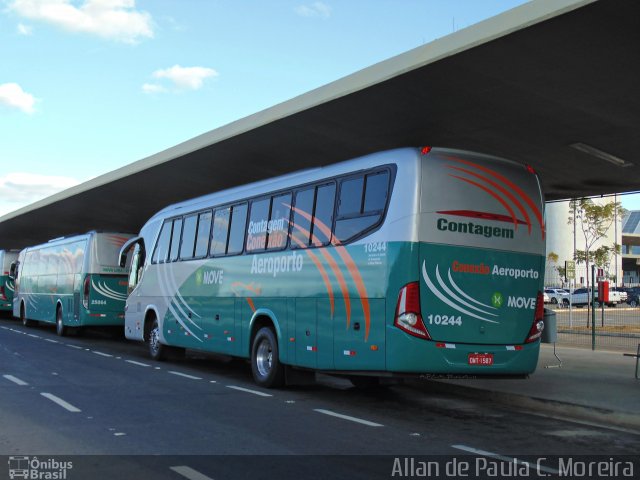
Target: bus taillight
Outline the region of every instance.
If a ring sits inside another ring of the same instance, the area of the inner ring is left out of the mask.
[[[89,304],[90,282],[90,275],[86,275],[84,282],[83,289],[83,298],[82,300],[84,308],[87,309],[89,308]]]
[[[420,304],[419,286],[419,282],[413,282],[404,286],[399,293],[394,324],[402,330],[414,336],[425,339],[431,339],[431,338],[422,320]]]
[[[537,297],[533,323],[530,330],[524,343],[530,343],[538,340],[541,336],[544,329],[544,324],[543,320],[544,312],[544,302],[543,293],[539,290]]]

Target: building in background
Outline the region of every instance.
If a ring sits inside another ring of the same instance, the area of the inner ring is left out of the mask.
[[[640,211],[636,210],[627,212],[623,220],[622,229],[622,257],[623,279],[625,286],[635,286],[640,284]]]
[[[547,262],[545,272],[545,286],[568,286],[557,267],[563,268],[567,260],[573,260],[575,251],[585,249],[585,240],[579,220],[575,226],[570,220],[570,201],[546,203]],[[607,234],[594,244],[592,251],[604,245],[611,246],[615,244],[623,245],[622,232],[622,216],[616,216]],[[622,255],[614,253],[611,257],[609,265],[605,273],[610,279],[612,284],[621,285],[626,282],[623,275],[623,264]],[[586,286],[586,265],[582,263],[576,263],[576,286]],[[601,204],[618,201],[617,196],[591,199],[596,203]],[[640,228],[638,234],[638,254],[636,258],[640,259]],[[549,253],[555,253],[558,257],[557,261],[549,260]],[[640,211],[637,220],[636,225],[640,222]]]

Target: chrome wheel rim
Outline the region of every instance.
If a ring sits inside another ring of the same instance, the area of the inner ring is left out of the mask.
[[[156,353],[157,354],[159,347],[159,334],[157,326],[156,328],[155,328],[151,331],[150,336],[150,347],[155,356]]]
[[[256,354],[256,366],[259,373],[261,377],[267,377],[271,371],[272,367],[273,353],[270,342],[266,339],[262,339],[257,349]]]

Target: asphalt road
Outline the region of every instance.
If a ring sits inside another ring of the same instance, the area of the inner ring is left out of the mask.
[[[395,456],[456,455],[476,454],[508,463],[512,457],[566,455],[636,455],[640,448],[640,435],[550,418],[535,412],[523,412],[430,390],[430,383],[394,386],[384,390],[363,391],[353,388],[347,380],[321,377],[317,385],[265,391],[253,384],[248,365],[241,361],[228,362],[194,355],[167,363],[151,362],[143,345],[115,338],[103,332],[88,332],[82,337],[57,337],[52,327],[26,328],[11,319],[0,319],[0,455],[61,458],[72,455],[77,467],[65,478],[100,478],[96,472],[104,472],[104,478],[165,478],[197,480],[239,478],[373,478],[382,471],[386,479],[392,471]],[[0,479],[6,472],[0,463]]]

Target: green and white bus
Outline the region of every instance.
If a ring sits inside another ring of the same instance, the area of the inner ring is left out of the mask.
[[[149,343],[150,356],[159,360],[170,350],[194,349],[249,358],[255,382],[264,387],[281,386],[286,372],[302,369],[347,375],[354,378],[420,374],[524,376],[536,369],[543,321],[542,293],[545,246],[544,206],[539,180],[532,168],[506,160],[462,151],[426,147],[390,150],[316,169],[299,172],[207,195],[164,208],[145,224],[138,237],[130,240],[121,251],[121,265],[132,256],[125,319],[125,337]]]
[[[17,260],[18,254],[18,250],[0,250],[0,312],[6,311],[10,312],[12,311],[12,307],[14,288],[14,281],[11,272],[11,265]]]
[[[118,252],[122,246],[133,235],[118,233],[104,233],[92,231],[85,234],[54,239],[45,244],[26,248],[20,252],[16,265],[13,315],[20,318],[24,326],[31,326],[36,322],[55,323],[57,335],[64,336],[69,328],[79,329],[86,326],[122,326],[124,322],[124,309],[127,292],[127,269],[118,265]]]

